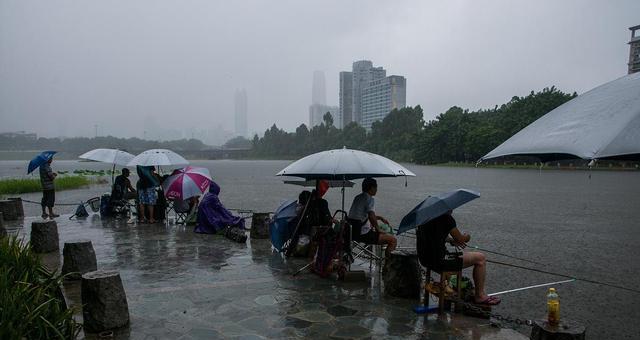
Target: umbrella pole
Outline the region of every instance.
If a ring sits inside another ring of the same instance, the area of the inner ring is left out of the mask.
[[[113,187],[114,182],[114,178],[115,168],[116,164],[114,163],[112,168],[111,183]]]

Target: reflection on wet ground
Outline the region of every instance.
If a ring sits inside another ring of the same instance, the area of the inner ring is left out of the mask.
[[[130,327],[114,332],[117,339],[308,338],[410,338],[445,339],[501,339],[527,338],[512,330],[494,328],[485,320],[457,316],[438,319],[435,315],[425,316],[415,314],[411,308],[418,302],[412,300],[391,298],[381,293],[378,273],[374,267],[369,283],[343,283],[321,278],[309,272],[293,278],[292,273],[305,264],[305,259],[284,260],[277,254],[271,252],[269,240],[250,240],[245,244],[237,244],[220,236],[194,234],[189,227],[166,225],[141,225],[129,224],[125,221],[103,220],[96,214],[84,220],[69,220],[66,215],[58,219],[61,249],[65,241],[81,238],[91,238],[97,256],[99,269],[119,270],[127,295],[131,319]],[[65,285],[66,296],[76,307],[80,302],[80,283],[70,283]],[[28,236],[33,218],[26,218],[23,229],[16,225],[10,226],[9,231]],[[45,255],[44,260],[50,266],[60,266],[60,253]],[[89,333],[86,338],[98,338]]]

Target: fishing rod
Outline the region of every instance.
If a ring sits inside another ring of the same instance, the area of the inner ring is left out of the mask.
[[[515,259],[526,262],[538,265],[546,266],[547,264],[542,263],[535,261],[507,254],[486,249],[471,245],[467,245],[467,247],[477,250],[482,251],[489,253]],[[405,233],[404,236],[415,239],[417,237],[413,234]]]
[[[467,247],[478,250],[502,256],[511,258],[530,263],[539,265],[546,266],[547,264],[542,263],[527,259],[518,257],[511,255],[490,250],[481,248],[476,246],[468,245],[467,246]]]
[[[502,291],[494,293],[488,294],[488,296],[493,296],[505,294],[520,291],[525,290],[542,287],[546,286],[555,285],[572,282],[576,282],[576,279],[567,279],[569,280],[565,280],[547,283],[518,288]]]
[[[508,266],[521,269],[542,273],[572,279],[576,281],[581,281],[589,283],[601,285],[606,286],[613,288],[624,290],[640,294],[640,290],[638,290],[626,287],[608,283],[593,280],[584,278],[576,277],[560,273],[552,272],[533,268],[522,266],[512,264],[498,261],[491,260],[487,260],[487,262],[494,263],[500,265]]]

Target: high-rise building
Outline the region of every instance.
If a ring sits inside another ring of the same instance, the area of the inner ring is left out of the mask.
[[[361,101],[362,95],[362,91],[372,81],[384,78],[386,75],[386,71],[381,67],[373,67],[372,61],[366,60],[361,60],[353,63],[352,68],[352,119],[359,123],[361,122],[362,106]]]
[[[339,113],[340,119],[337,125],[339,128],[343,128],[351,122],[355,121],[353,118],[353,77],[352,72],[344,71],[339,73]]]
[[[325,76],[323,71],[314,71],[313,75],[312,90],[312,104],[317,104],[326,105],[326,91]]]
[[[629,61],[628,66],[628,75],[640,71],[640,25],[639,25],[628,28],[631,32],[631,38],[629,43],[630,47]]]
[[[402,108],[406,106],[406,80],[403,76],[392,75],[387,77],[370,82],[362,91],[361,103],[362,107],[360,125],[370,131],[373,122],[381,120],[393,110]]]
[[[406,106],[406,79],[401,76],[386,76],[386,70],[382,67],[374,67],[371,61],[361,60],[353,63],[351,72],[340,72],[340,107],[339,112],[342,118],[340,128],[351,122],[355,122],[369,130],[374,121],[381,120],[392,110]]]
[[[248,109],[247,100],[247,94],[245,89],[241,89],[236,91],[235,96],[235,136],[248,137],[248,132],[247,113]]]

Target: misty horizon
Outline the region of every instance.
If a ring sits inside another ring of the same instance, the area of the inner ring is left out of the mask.
[[[107,136],[167,140],[193,137],[212,145],[211,138],[228,139],[234,136],[234,94],[246,88],[248,107],[248,135],[261,134],[273,124],[290,131],[308,121],[314,71],[322,71],[326,79],[326,105],[338,105],[338,72],[350,69],[353,61],[366,59],[387,70],[387,74],[407,77],[407,106],[422,106],[426,121],[454,106],[471,109],[489,108],[553,85],[563,91],[580,93],[626,74],[629,49],[629,27],[639,24],[640,3],[632,1],[609,2],[583,1],[519,3],[504,1],[481,3],[465,1],[443,4],[424,3],[318,2],[268,2],[252,1],[215,3],[194,1],[180,3],[148,1],[110,3],[57,1],[47,2],[0,2],[0,132],[27,131],[46,137]]]

